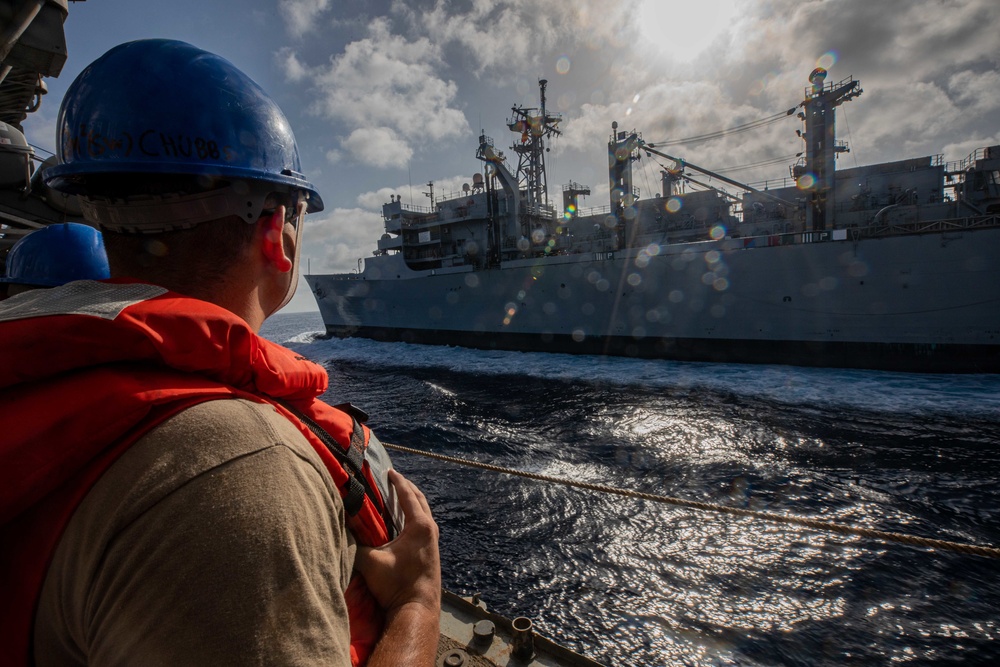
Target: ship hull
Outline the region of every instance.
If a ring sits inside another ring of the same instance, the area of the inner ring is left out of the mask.
[[[395,256],[372,258],[361,274],[308,276],[329,335],[494,349],[625,356],[676,360],[881,369],[898,371],[1000,373],[1000,267],[990,259],[1000,255],[1000,228],[856,239],[813,233],[634,248],[621,252],[518,260],[493,269],[413,272]]]

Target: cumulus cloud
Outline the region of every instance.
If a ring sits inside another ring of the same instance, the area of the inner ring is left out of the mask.
[[[357,204],[366,209],[377,210],[385,203],[390,202],[390,197],[406,190],[407,186],[403,185],[395,188],[387,187],[378,188],[378,190],[361,193],[357,198]]]
[[[995,115],[1000,109],[1000,74],[996,70],[980,71],[964,70],[950,75],[947,82],[948,93],[962,106],[964,113],[970,116],[988,115]]]
[[[441,77],[437,71],[444,66],[439,47],[426,38],[410,40],[391,31],[389,20],[384,17],[372,20],[365,38],[350,43],[326,65],[310,68],[318,98],[312,108],[315,113],[351,128],[341,146],[347,154],[362,163],[378,167],[403,166],[413,153],[413,146],[469,134],[469,126],[461,110],[453,106],[457,91],[457,84]],[[293,53],[283,52],[286,71],[292,74],[303,70]]]
[[[296,52],[289,47],[283,47],[274,55],[280,69],[291,82],[299,82],[305,80],[309,74],[309,68],[300,61]]]
[[[279,7],[279,13],[284,21],[288,32],[295,37],[300,37],[311,31],[317,27],[319,16],[329,8],[330,0],[280,0]]]
[[[412,157],[413,151],[406,141],[397,134],[391,127],[364,127],[355,130],[346,138],[342,142],[342,147],[346,150],[358,161],[378,167],[404,167]]]
[[[606,49],[618,47],[629,41],[627,23],[631,8],[629,3],[608,3],[601,0],[577,0],[573,2],[544,3],[533,0],[473,0],[461,11],[450,0],[433,0],[428,7],[415,7],[413,3],[396,0],[393,5],[394,14],[407,18],[411,25],[425,32],[434,43],[451,46],[463,59],[463,66],[472,70],[478,75],[486,75],[501,82],[509,82],[526,72],[535,72],[551,58],[551,54],[578,48],[600,53]]]
[[[349,272],[358,268],[358,260],[369,255],[374,248],[374,241],[383,233],[384,225],[381,212],[356,208],[337,208],[318,215],[308,216],[305,222],[303,248],[304,257],[314,273],[327,272]]]

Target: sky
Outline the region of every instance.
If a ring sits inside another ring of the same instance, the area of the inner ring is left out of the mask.
[[[356,271],[383,232],[381,206],[395,192],[407,203],[428,206],[427,183],[433,182],[435,194],[458,192],[482,166],[474,157],[482,131],[503,149],[520,138],[506,129],[512,106],[539,107],[539,79],[547,80],[546,109],[563,116],[547,157],[549,196],[560,209],[562,186],[571,181],[591,186],[592,194],[580,201],[583,209],[608,205],[607,144],[613,121],[655,144],[713,133],[779,114],[801,103],[811,70],[824,66],[830,83],[854,77],[865,92],[837,109],[838,138],[847,141],[851,151],[838,157],[840,168],[929,155],[959,161],[978,148],[1000,143],[1000,1],[990,0],[348,0],[91,0],[70,3],[65,28],[69,58],[59,77],[46,79],[49,91],[40,109],[24,123],[26,137],[43,155],[55,149],[55,121],[64,91],[84,67],[116,44],[147,37],[177,38],[225,57],[265,88],[283,109],[295,133],[305,173],[321,193],[327,209],[306,218],[301,269],[315,273]],[[804,143],[794,132],[803,127],[793,114],[754,130],[670,147],[668,153],[743,182],[783,179]],[[642,197],[655,196],[664,162],[644,157],[633,169]],[[316,310],[312,295],[302,280],[288,311]]]

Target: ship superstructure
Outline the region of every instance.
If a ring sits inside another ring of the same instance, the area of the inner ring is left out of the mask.
[[[849,148],[836,138],[836,107],[862,94],[861,83],[851,77],[829,84],[825,69],[811,73],[802,103],[787,111],[803,121],[804,150],[787,177],[753,187],[683,160],[613,123],[609,144],[609,205],[598,212],[581,212],[578,197],[590,193],[590,187],[572,182],[562,187],[562,214],[557,214],[548,199],[544,160],[546,142],[557,133],[561,117],[545,109],[545,81],[541,81],[539,108],[514,107],[507,126],[515,133],[516,168],[484,133],[475,154],[484,168],[461,193],[440,197],[425,208],[407,205],[396,195],[383,207],[385,233],[360,273],[308,276],[329,334],[501,349],[623,355],[687,360],[792,364],[954,372],[1000,372],[1000,145],[981,149],[956,164],[934,155],[836,171],[835,157]],[[644,158],[662,159],[661,191],[645,197],[632,181],[633,164]],[[720,182],[743,191],[736,196],[705,181]]]
[[[46,186],[41,177],[44,169],[55,163],[55,158],[40,159],[24,136],[22,124],[27,117],[39,109],[48,90],[45,78],[59,76],[67,59],[67,52],[64,25],[68,12],[67,0],[45,0],[29,2],[0,2],[0,96],[0,272],[4,268],[6,254],[21,237],[48,224],[81,219],[81,212],[76,199],[54,191]]]

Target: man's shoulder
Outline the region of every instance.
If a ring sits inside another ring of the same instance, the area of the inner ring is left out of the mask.
[[[150,430],[107,468],[82,501],[66,529],[62,541],[85,545],[74,553],[102,554],[125,533],[145,529],[141,526],[154,525],[165,531],[175,530],[183,523],[184,531],[203,534],[224,531],[256,530],[257,525],[279,525],[286,520],[285,506],[302,507],[310,502],[317,507],[317,521],[325,521],[343,511],[341,499],[320,459],[295,425],[278,413],[272,405],[244,399],[221,399],[206,401],[187,408]]]
[[[238,462],[241,468],[253,470],[255,476],[300,476],[305,474],[324,487],[329,494],[339,500],[328,473],[319,457],[297,427],[268,403],[242,399],[215,399],[196,404],[183,410],[152,429],[132,445],[105,473],[90,494],[99,496],[110,488],[113,495],[119,495],[122,489],[128,489],[126,503],[137,513],[195,480],[215,474]],[[274,464],[276,460],[283,461],[279,467]]]
[[[197,457],[207,456],[213,460],[220,461],[252,453],[260,449],[276,445],[290,447],[298,453],[302,450],[313,451],[298,427],[269,403],[237,398],[228,398],[204,401],[180,411],[150,431],[136,445],[149,447],[154,444],[170,441],[172,447],[193,448],[188,454]]]
[[[191,478],[225,465],[231,461],[253,456],[274,448],[278,448],[293,456],[301,465],[314,469],[328,481],[329,477],[321,460],[297,426],[268,403],[242,399],[219,399],[199,403],[185,409],[162,423],[143,436],[115,466],[164,469],[173,471],[178,483],[183,483],[183,478]]]

